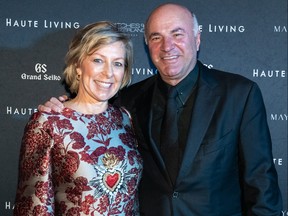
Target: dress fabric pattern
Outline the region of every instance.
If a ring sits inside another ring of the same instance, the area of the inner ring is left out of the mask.
[[[132,127],[129,113],[124,108],[116,108],[109,104],[108,108],[105,112],[95,115],[86,115],[67,108],[60,113],[34,113],[25,128],[20,154],[19,173],[19,180],[14,211],[14,215],[121,215],[130,216],[138,214],[138,193],[137,189],[142,173],[142,159],[137,149],[137,143]]]

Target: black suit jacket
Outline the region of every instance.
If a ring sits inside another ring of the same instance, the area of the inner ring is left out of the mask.
[[[277,180],[277,175],[273,161],[270,133],[268,128],[265,109],[261,93],[257,85],[253,82],[239,75],[223,72],[207,68],[199,62],[199,77],[198,88],[192,115],[186,147],[182,163],[175,187],[171,183],[162,157],[151,135],[153,129],[151,125],[152,113],[151,105],[157,75],[135,84],[122,91],[119,96],[117,103],[127,108],[131,113],[139,143],[139,148],[144,161],[144,170],[139,192],[141,215],[150,216],[203,216],[274,215],[281,215],[282,202]]]

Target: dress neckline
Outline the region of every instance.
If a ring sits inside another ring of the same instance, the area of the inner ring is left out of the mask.
[[[95,114],[86,114],[76,110],[68,107],[64,107],[63,111],[61,112],[65,112],[66,111],[75,113],[79,116],[84,116],[89,118],[90,117],[97,116],[101,116],[105,115],[109,112],[110,112],[113,107],[111,104],[108,104],[108,105],[107,109],[102,112]]]

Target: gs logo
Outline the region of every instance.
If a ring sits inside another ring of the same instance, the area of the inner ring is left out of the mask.
[[[38,73],[46,73],[47,71],[47,65],[45,64],[44,64],[39,63],[35,64],[35,72]]]

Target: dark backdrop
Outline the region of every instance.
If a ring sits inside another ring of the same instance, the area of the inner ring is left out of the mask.
[[[52,96],[58,96],[65,93],[64,88],[61,84],[60,80],[64,63],[63,59],[70,41],[76,30],[94,21],[109,20],[119,24],[124,31],[131,35],[135,50],[135,60],[133,70],[133,83],[137,82],[148,77],[157,72],[149,62],[143,40],[143,31],[145,19],[153,8],[164,1],[158,0],[65,0],[32,0],[21,1],[11,0],[0,0],[0,91],[1,95],[0,114],[0,216],[12,215],[12,211],[16,187],[19,149],[24,126],[32,113],[37,109],[37,105],[45,101]],[[274,160],[279,176],[279,182],[283,196],[284,207],[282,214],[288,216],[287,201],[287,78],[287,0],[260,0],[256,1],[246,0],[237,1],[225,0],[179,0],[174,2],[182,3],[196,13],[202,33],[201,49],[198,57],[206,66],[240,74],[258,83],[262,91],[267,109],[267,116],[273,141],[273,148]]]

